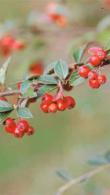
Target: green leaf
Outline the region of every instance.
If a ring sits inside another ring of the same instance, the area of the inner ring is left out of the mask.
[[[25,107],[23,108],[18,108],[17,111],[18,116],[22,118],[32,118],[33,116],[29,109]]]
[[[70,85],[75,86],[77,86],[81,84],[85,81],[85,79],[81,77],[79,77],[76,75],[77,76],[73,76],[70,80]]]
[[[1,125],[10,114],[12,111],[8,111],[10,112],[0,113],[0,123]]]
[[[99,166],[97,165],[102,165],[107,163],[106,159],[102,156],[96,156],[95,158],[88,160],[88,163],[92,165]]]
[[[49,84],[57,84],[57,81],[53,76],[49,75],[43,75],[39,77],[38,81],[42,82],[40,83]]]
[[[69,68],[67,64],[68,63],[63,62],[65,61],[59,60],[56,64],[54,68],[54,70],[57,76],[62,80],[66,78],[69,72]]]
[[[73,56],[76,63],[80,63],[83,56],[85,49],[85,45],[84,47],[77,49],[73,52]]]
[[[73,178],[66,170],[60,169],[61,170],[57,170],[56,173],[59,177],[65,181],[69,181],[73,179]]]
[[[31,83],[30,82],[29,80],[25,80],[25,81],[21,83],[20,90],[20,91],[22,94],[26,93],[29,88]]]
[[[58,62],[59,61],[54,61],[56,62],[53,62],[47,66],[44,73],[48,73],[50,70],[54,69],[54,68]]]
[[[0,100],[0,112],[5,112],[10,111],[14,109],[12,104],[9,104],[8,102]]]
[[[48,85],[44,85],[46,86],[43,86],[39,89],[37,93],[38,97],[39,97],[43,95],[48,92],[55,90],[57,87],[55,86],[49,85],[51,86]]]
[[[26,93],[23,94],[23,97],[29,97],[30,98],[37,97],[37,93],[35,91],[34,93],[33,87],[32,89],[31,87],[27,89]]]
[[[0,83],[3,84],[5,83],[6,76],[8,67],[11,60],[11,57],[9,57],[6,61],[0,68]]]
[[[104,156],[108,163],[109,161],[110,163],[110,151],[107,151],[105,155]]]

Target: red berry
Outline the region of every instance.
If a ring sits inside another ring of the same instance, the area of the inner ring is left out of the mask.
[[[19,131],[24,132],[24,133],[28,131],[29,125],[28,121],[27,121],[23,119],[21,119],[17,124],[16,129]]]
[[[95,89],[100,87],[100,83],[99,83],[98,79],[89,79],[89,85],[90,87]]]
[[[100,56],[95,55],[93,57],[92,55],[89,59],[89,63],[94,66],[99,66],[101,62],[101,61],[99,57]]]
[[[2,38],[1,41],[1,46],[4,47],[11,47],[14,42],[15,41],[13,37],[9,36],[6,36]]]
[[[79,75],[84,78],[87,78],[90,71],[90,68],[85,65],[84,65],[80,67],[79,68]]]
[[[42,101],[53,101],[53,96],[47,93],[42,97]]]
[[[101,51],[97,51],[97,56],[98,56],[100,60],[104,60],[104,59],[106,56],[107,55],[105,51],[103,50]]]
[[[14,136],[18,138],[20,138],[24,136],[24,132],[19,130],[17,127],[14,132]]]
[[[0,100],[2,101],[6,101],[8,100],[4,97],[0,97]]]
[[[92,47],[88,49],[88,53],[91,55],[96,55],[98,51],[102,51],[104,50],[100,47]]]
[[[42,75],[44,71],[44,66],[42,61],[36,61],[32,63],[29,68],[29,72],[34,75]]]
[[[48,111],[53,113],[57,112],[57,104],[55,103],[51,103],[48,108]]]
[[[30,126],[28,129],[27,134],[28,136],[29,134],[29,136],[34,134],[34,128]]]
[[[75,107],[76,103],[76,102],[74,98],[70,96],[66,96],[65,98],[64,96],[64,100],[67,108],[70,109],[74,107]]]
[[[64,111],[66,109],[66,105],[64,100],[60,98],[60,99],[57,100],[57,107],[59,111]]]
[[[105,75],[98,75],[98,82],[101,84],[99,85],[106,83],[107,79]]]
[[[25,48],[25,44],[21,41],[17,41],[15,40],[12,45],[12,49],[16,50],[20,50]]]
[[[16,127],[16,123],[15,123],[14,119],[10,118],[8,118],[6,119],[4,125],[5,123],[5,130],[9,133],[14,133]]]
[[[90,71],[88,75],[89,79],[97,79],[98,75],[97,72],[93,71]]]
[[[50,104],[51,104],[51,101],[44,101],[46,102],[42,102],[40,106],[41,110],[46,113],[48,113],[48,109]]]

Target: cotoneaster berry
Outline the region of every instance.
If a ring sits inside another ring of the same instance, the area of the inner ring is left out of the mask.
[[[98,73],[92,70],[92,71],[89,72],[88,77],[90,79],[97,79],[98,75]]]
[[[42,101],[45,101],[43,102],[48,101],[53,101],[53,96],[50,94],[46,93],[42,98]]]
[[[22,119],[23,120],[18,121],[16,128],[16,130],[17,128],[19,132],[20,131],[24,132],[24,133],[28,131],[29,125],[29,124],[26,120]]]
[[[4,123],[5,128],[4,126],[6,132],[7,132],[14,135],[16,137],[20,138],[24,136],[25,134],[30,135],[32,135],[34,132],[34,128],[31,126],[30,125],[28,121],[24,119],[21,119],[17,121],[17,124],[16,121],[12,118],[7,118]]]
[[[51,103],[48,108],[48,112],[54,113],[57,112],[57,108],[58,110],[57,105],[56,103]]]
[[[16,124],[14,120],[15,119],[9,118],[8,117],[5,121],[5,131],[9,133],[13,133],[14,132],[16,128]]]
[[[101,85],[106,83],[107,79],[108,78],[104,75],[98,75],[98,81],[100,84]]]
[[[52,103],[49,101],[44,101],[46,102],[42,102],[40,106],[41,110],[46,113],[50,112],[49,111],[48,109],[50,104]]]
[[[28,129],[27,134],[29,136],[34,134],[34,128],[30,126]]]
[[[99,57],[100,56],[95,55],[93,57],[92,55],[89,59],[89,63],[94,66],[99,66],[101,62],[101,61]]]
[[[89,86],[94,89],[96,89],[100,87],[100,83],[99,83],[98,79],[89,79]]]
[[[64,111],[66,109],[66,105],[64,99],[61,99],[61,98],[57,100],[57,107],[59,111]]]
[[[70,109],[74,108],[76,104],[76,102],[74,98],[70,96],[66,96],[65,98],[64,96],[64,100],[67,108]]]
[[[88,75],[90,71],[90,68],[88,66],[84,65],[80,67],[79,68],[78,72],[80,76],[84,78],[88,78]]]

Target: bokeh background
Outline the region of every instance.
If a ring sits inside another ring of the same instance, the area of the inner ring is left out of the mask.
[[[83,174],[87,171],[95,168],[87,163],[87,161],[94,156],[103,154],[105,152],[110,150],[110,84],[109,80],[110,76],[110,68],[108,67],[102,70],[108,75],[108,83],[98,90],[91,90],[86,83],[75,88],[70,94],[76,98],[77,106],[73,110],[55,114],[56,115],[47,115],[41,112],[39,108],[39,103],[33,104],[32,109],[35,117],[30,121],[36,129],[36,133],[30,137],[25,137],[22,139],[16,139],[6,134],[0,126],[0,195],[55,195],[59,187],[66,182],[58,176],[58,172],[68,175],[73,178]],[[68,61],[68,63],[72,61],[72,51],[84,43],[92,41],[109,46],[110,34],[110,5],[106,5],[103,0],[68,0],[62,1],[68,10],[70,22],[66,28],[60,28],[54,24],[46,24],[39,20],[39,15],[44,12],[45,7],[49,1],[47,0],[0,0],[0,28],[2,32],[3,27],[10,30],[14,26],[22,24],[24,26],[29,22],[31,16],[31,23],[34,19],[39,32],[32,34],[25,34],[24,31],[20,33],[21,38],[28,40],[29,48],[14,55],[8,73],[7,84],[16,82],[17,81],[24,77],[29,64],[33,60],[42,59],[45,65],[60,58]],[[67,191],[64,195],[110,195],[110,171],[104,171],[85,183],[83,183],[76,185]],[[32,17],[33,13],[37,15]],[[1,63],[3,60],[1,56]]]

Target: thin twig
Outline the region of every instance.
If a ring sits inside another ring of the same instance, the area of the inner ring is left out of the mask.
[[[8,96],[20,94],[20,91],[18,90],[6,90],[8,91],[0,92],[0,97]]]
[[[110,164],[105,164],[107,165],[103,165],[91,171],[84,174],[85,175],[80,176],[75,179],[73,179],[68,182],[59,188],[58,193],[57,191],[56,195],[61,195],[70,188],[74,185],[76,184],[80,184],[79,183],[88,179],[99,173],[105,169],[110,168]]]

